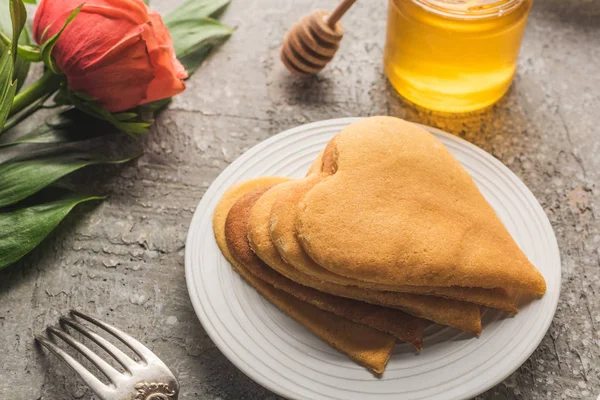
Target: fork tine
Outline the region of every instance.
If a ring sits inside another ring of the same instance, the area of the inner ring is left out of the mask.
[[[115,369],[103,359],[83,344],[67,333],[57,328],[50,326],[47,331],[59,337],[68,344],[81,353],[93,363],[113,384],[117,383],[122,375],[120,372]]]
[[[107,340],[72,318],[60,317],[59,321],[73,328],[94,342],[109,354],[130,373],[136,368],[139,364]]]
[[[135,339],[122,331],[93,317],[76,310],[71,310],[71,314],[77,316],[90,322],[110,333],[126,345],[140,357],[144,362],[148,363],[149,360],[160,361],[156,355],[145,346]]]
[[[106,398],[106,392],[108,391],[108,387],[91,373],[76,360],[62,349],[44,337],[36,334],[35,339],[41,344],[53,353],[60,359],[62,360],[79,375],[84,382],[91,388],[93,392],[103,398]]]

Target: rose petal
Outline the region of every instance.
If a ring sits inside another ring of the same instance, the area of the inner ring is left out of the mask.
[[[102,60],[104,64],[92,70],[86,70],[84,74],[67,76],[69,88],[74,91],[82,91],[96,98],[99,104],[112,112],[121,111],[133,108],[145,100],[148,86],[155,76],[147,55],[145,43],[140,35],[135,43],[121,48],[119,52],[114,52],[109,58]],[[118,62],[110,62],[111,58],[118,59]]]

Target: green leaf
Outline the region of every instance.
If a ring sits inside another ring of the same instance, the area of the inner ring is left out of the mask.
[[[3,128],[10,110],[10,104],[7,108],[3,105],[7,102],[9,103],[15,95],[17,87],[15,82],[14,84],[10,84],[0,95],[0,100],[3,104],[0,109],[0,130]]]
[[[83,93],[76,93],[66,90],[61,94],[61,98],[67,96],[68,102],[66,103],[71,104],[87,114],[97,118],[108,122],[117,128],[133,137],[138,135],[147,133],[153,121],[140,120],[141,118],[136,112],[137,121],[131,121],[133,118],[129,118],[133,112],[113,114],[95,102],[91,96]],[[114,115],[121,115],[125,114],[126,120],[120,120]],[[64,98],[60,100],[64,101]]]
[[[213,17],[220,13],[230,2],[230,0],[189,0],[163,18],[164,22],[170,30],[172,24],[182,20],[186,20],[191,18],[196,19],[211,17]]]
[[[0,31],[7,34],[3,36],[10,42],[12,38],[6,35],[12,34],[12,24],[10,12],[5,12],[10,9],[10,0],[0,0],[0,26]],[[29,69],[30,63],[19,56],[15,65],[13,74],[14,78],[17,82],[17,93],[25,82]],[[30,45],[31,41],[28,28],[26,26],[21,35],[20,35],[18,43],[22,45]],[[7,51],[8,47],[5,43],[0,42],[0,55]]]
[[[65,22],[59,31],[42,44],[40,49],[42,54],[42,58],[47,67],[51,69],[55,74],[61,74],[60,70],[52,58],[51,54],[54,47],[59,38],[62,33],[78,14],[83,6],[83,4],[81,4],[70,13]]]
[[[41,125],[28,132],[17,132],[15,135],[10,132],[0,136],[0,148],[22,144],[47,144],[70,143],[91,139],[102,136],[106,136],[110,129],[110,125],[101,121],[91,121],[89,116],[74,108],[72,108],[52,115]]]
[[[167,15],[164,19],[165,24],[169,30],[173,41],[177,57],[191,75],[213,49],[225,41],[233,32],[231,28],[209,17],[217,15],[229,4],[230,0],[189,0]]]
[[[134,119],[138,117],[138,114],[134,112],[120,112],[122,113],[117,113],[112,115],[119,121],[128,121]]]
[[[18,260],[38,245],[62,220],[77,204],[93,200],[101,200],[105,197],[79,195],[74,193],[53,201],[22,208],[0,214],[0,270]]]
[[[17,88],[16,82],[12,81],[13,69],[13,63],[11,55],[8,51],[5,51],[0,58],[0,133],[8,117]]]
[[[78,153],[73,153],[57,156],[52,156],[21,161],[14,161],[0,164],[0,205],[2,207],[18,202],[37,192],[64,176],[79,169],[90,165],[103,164],[115,164],[127,162],[139,156],[139,153],[125,158],[113,159],[108,159],[104,157]]]
[[[36,1],[37,0],[23,0],[24,3],[29,4],[33,4],[33,5],[37,4]]]
[[[18,48],[17,54],[23,59],[30,62],[38,62],[42,61],[42,55],[39,46],[35,45],[19,45]]]
[[[54,103],[57,105],[71,105],[69,97],[70,97],[69,91],[65,84],[64,86],[59,89],[56,94],[53,98]]]
[[[84,92],[73,92],[74,94],[83,100],[90,102],[96,100],[96,98]]]
[[[171,21],[171,23],[167,25],[173,40],[175,50],[177,57],[185,67],[189,74],[193,73],[211,51],[213,49],[225,41],[232,34],[233,29],[223,24],[216,20],[208,18],[195,18],[191,15],[186,19],[180,19]]]
[[[12,39],[11,51],[13,59],[13,64],[17,63],[16,62],[18,43],[19,38],[27,20],[27,14],[24,3],[20,0],[10,0],[10,12],[12,24]]]
[[[14,66],[14,71],[13,75],[17,83],[17,92],[19,92],[24,84],[28,75],[30,66],[30,61],[24,57],[18,54],[16,63]],[[19,39],[19,43],[22,45],[27,46],[31,43],[31,39],[29,30],[26,26]],[[21,46],[19,46],[20,51]],[[38,60],[41,61],[41,58]]]
[[[167,98],[165,99],[159,100],[141,105],[138,107],[143,111],[141,112],[146,112],[146,111],[152,114],[154,114],[159,111],[161,110],[169,104],[172,100],[172,98]]]

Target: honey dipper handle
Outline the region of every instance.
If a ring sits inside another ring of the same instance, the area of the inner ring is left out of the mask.
[[[339,20],[346,12],[355,2],[357,0],[343,0],[330,15],[327,19],[327,25],[332,28],[334,28],[336,24]]]

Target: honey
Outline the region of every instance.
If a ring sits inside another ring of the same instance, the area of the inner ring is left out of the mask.
[[[499,100],[510,87],[515,71],[521,42],[532,0],[389,0],[387,36],[384,58],[385,71],[391,83],[399,94],[411,102],[429,109],[447,112],[469,112],[489,106]]]

